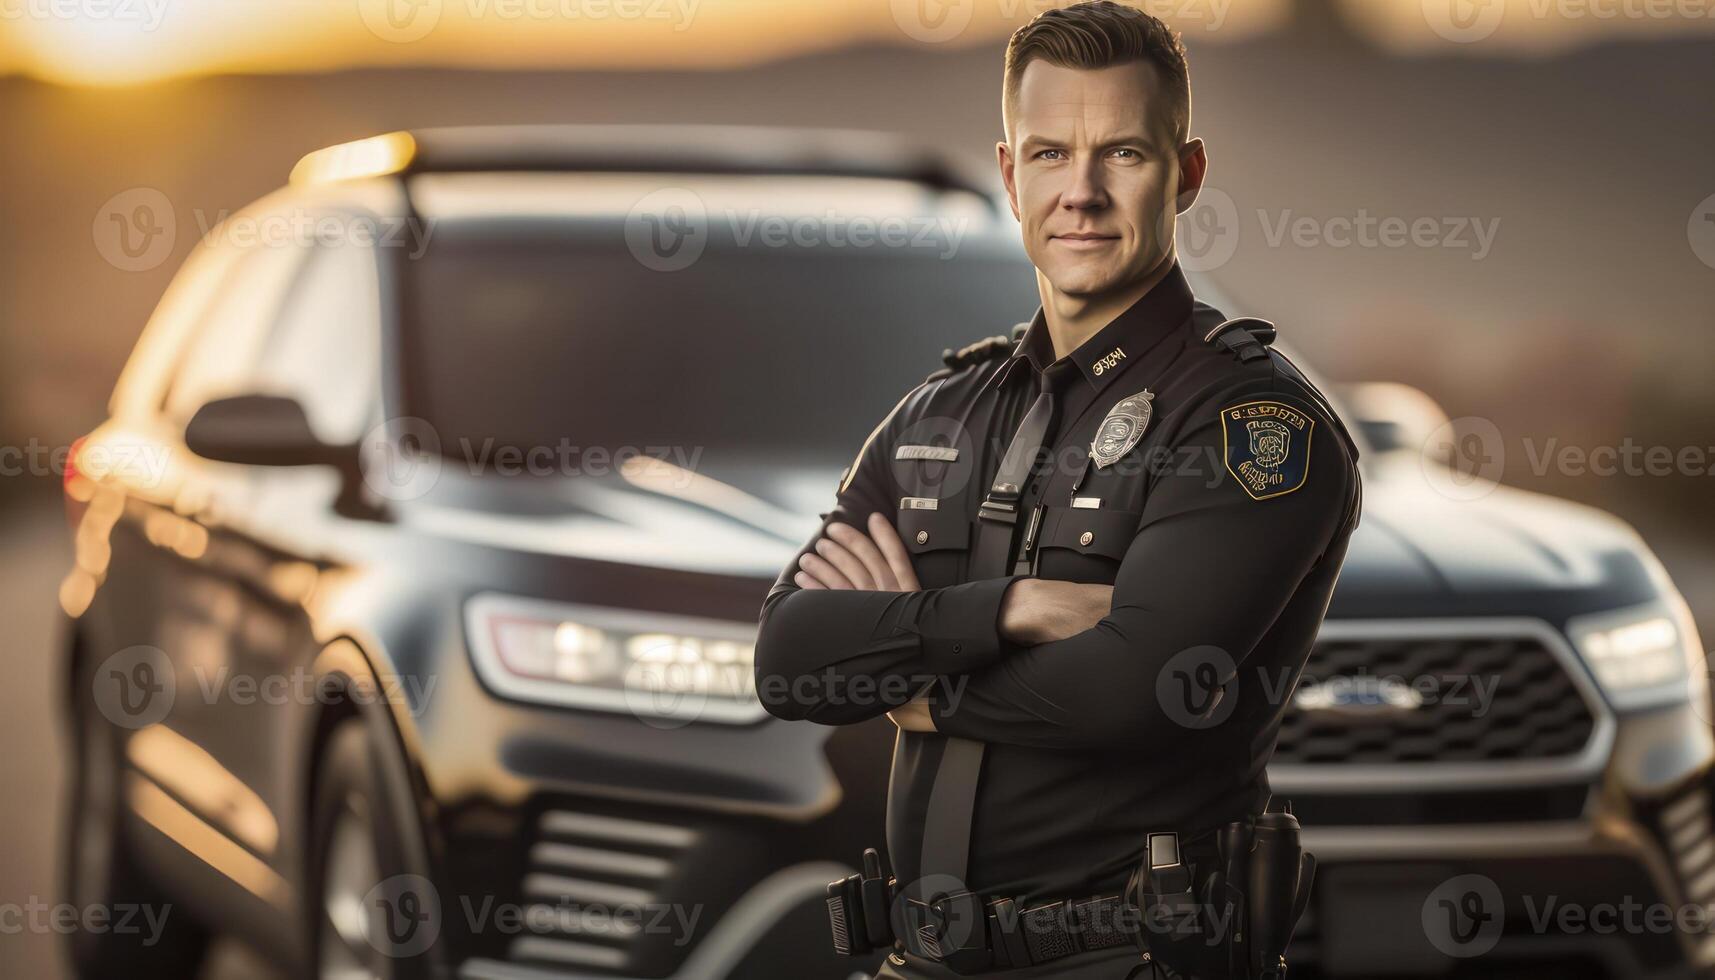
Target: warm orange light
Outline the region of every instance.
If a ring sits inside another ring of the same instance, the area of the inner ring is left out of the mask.
[[[290,182],[295,185],[316,184],[381,176],[402,171],[416,154],[416,142],[408,132],[394,132],[329,147],[307,154],[297,163],[290,174]]]

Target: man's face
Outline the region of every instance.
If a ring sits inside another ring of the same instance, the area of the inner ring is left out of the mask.
[[[1200,141],[1192,141],[1183,148],[1191,174],[1183,174],[1182,155],[1170,122],[1169,99],[1154,65],[1138,61],[1094,70],[1065,68],[1036,59],[1025,67],[1010,118],[1010,142],[997,147],[1002,171],[1014,212],[1021,224],[1026,251],[1039,272],[1061,293],[1092,298],[1138,281],[1158,267],[1172,247],[1176,213],[1190,204],[1203,167]]]

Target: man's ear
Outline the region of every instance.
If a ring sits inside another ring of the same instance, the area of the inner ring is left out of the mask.
[[[1201,139],[1193,138],[1182,146],[1179,153],[1180,175],[1180,185],[1175,205],[1177,213],[1183,214],[1193,206],[1202,187],[1207,173],[1207,158],[1204,144]]]
[[[1014,168],[1014,161],[1007,143],[1003,140],[996,143],[997,163],[1011,209],[1016,220],[1022,220],[1018,204]]]

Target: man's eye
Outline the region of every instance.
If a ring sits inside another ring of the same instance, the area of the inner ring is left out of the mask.
[[[1037,159],[1062,159],[1064,155],[1063,151],[1055,149],[1041,150],[1037,155]]]
[[[1143,156],[1134,148],[1115,148],[1111,153],[1115,156],[1128,161],[1140,160]]]

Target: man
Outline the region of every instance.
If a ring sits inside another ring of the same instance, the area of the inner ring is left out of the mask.
[[[890,917],[899,941],[879,977],[951,977],[944,947],[919,935],[912,913],[962,885],[992,914],[1121,894],[1144,854],[1146,834],[1173,831],[1204,870],[1214,829],[1262,811],[1268,796],[1265,767],[1289,693],[1326,609],[1361,502],[1355,447],[1320,395],[1257,333],[1194,300],[1173,254],[1175,218],[1191,206],[1208,169],[1203,142],[1189,137],[1189,81],[1181,42],[1160,20],[1106,0],[1044,12],[1012,36],[1006,57],[999,169],[1036,273],[1042,304],[1024,332],[967,347],[903,398],[857,453],[820,532],[773,586],[762,613],[756,663],[763,699],[779,717],[849,725],[887,713],[898,727],[885,840],[901,892]],[[1128,938],[1107,933],[1004,935],[990,927],[973,941],[1004,948],[981,952],[998,975],[1123,977],[1141,958]]]

